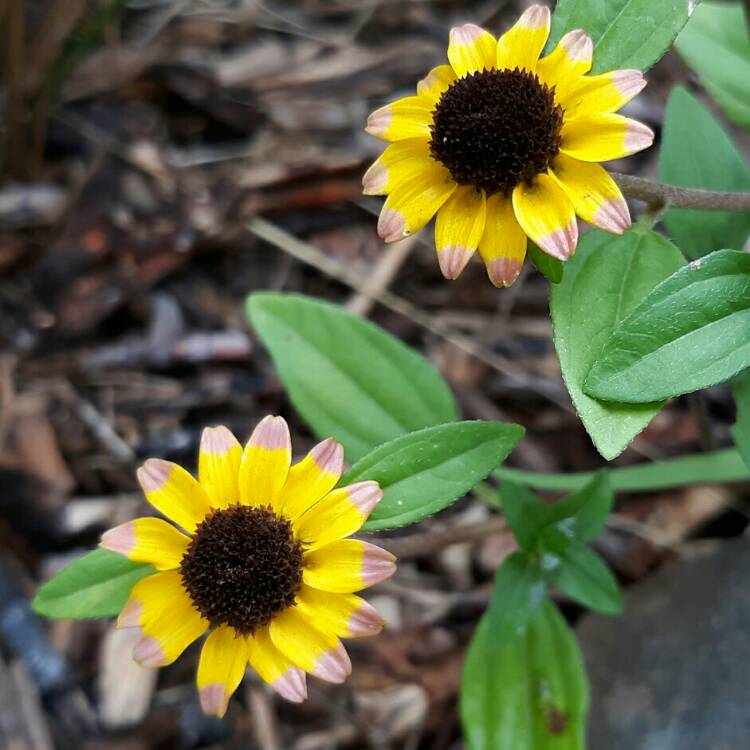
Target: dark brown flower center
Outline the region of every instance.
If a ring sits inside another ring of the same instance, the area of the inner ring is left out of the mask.
[[[269,507],[252,507],[233,505],[228,508],[214,511],[198,526],[181,562],[182,581],[195,606],[213,627],[223,624],[231,626],[241,634],[249,634],[269,623],[278,614],[293,604],[302,580],[302,547],[294,537],[290,522],[276,515]]]
[[[490,194],[501,192],[507,195],[521,182],[530,183],[535,175],[545,171],[559,149],[563,110],[554,100],[554,90],[541,83],[535,74],[517,69],[487,70],[467,75],[453,83],[443,94],[433,113],[432,138],[430,143],[431,155],[449,169],[454,180],[461,185],[474,185]]]

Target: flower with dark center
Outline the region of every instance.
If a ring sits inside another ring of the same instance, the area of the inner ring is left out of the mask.
[[[456,81],[443,93],[434,110],[430,151],[433,157],[447,167],[456,183],[475,186],[491,195],[499,192],[507,197],[517,185],[523,182],[531,183],[536,175],[545,171],[559,151],[563,109],[554,102],[554,93],[533,74],[516,68],[512,70],[474,72]]]
[[[176,464],[151,458],[137,472],[148,502],[186,532],[158,518],[139,518],[104,533],[100,545],[137,562],[150,563],[157,571],[137,581],[118,620],[118,627],[141,627],[142,634],[133,655],[144,666],[158,667],[172,663],[192,642],[209,632],[201,651],[197,680],[201,704],[207,713],[222,716],[248,664],[283,697],[296,702],[306,699],[306,672],[331,682],[343,682],[352,668],[340,638],[374,635],[383,624],[372,605],[354,593],[388,577],[396,570],[393,555],[369,543],[346,538],[358,531],[382,496],[378,483],[369,480],[334,490],[343,469],[343,449],[332,438],[319,444],[301,462],[291,465],[291,440],[285,420],[267,416],[256,428],[244,449],[224,426],[204,430],[199,454],[198,481]]]
[[[391,143],[363,177],[364,193],[387,196],[378,224],[379,235],[388,243],[420,231],[436,214],[435,241],[440,267],[446,278],[456,279],[477,249],[495,286],[510,286],[520,273],[529,237],[545,252],[564,261],[576,250],[578,235],[576,215],[608,232],[621,233],[630,225],[629,209],[617,185],[598,162],[624,157],[650,146],[654,136],[648,127],[615,113],[646,85],[640,70],[622,70],[590,76],[594,44],[582,29],[564,35],[550,54],[540,58],[550,31],[550,12],[545,6],[531,6],[499,40],[471,23],[451,30],[448,54],[449,64],[436,67],[418,84],[416,96],[404,97],[374,112],[368,120],[367,132]]]

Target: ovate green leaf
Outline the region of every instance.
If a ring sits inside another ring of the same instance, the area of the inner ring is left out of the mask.
[[[551,519],[566,536],[583,543],[591,542],[599,536],[611,512],[614,501],[614,496],[607,471],[600,471],[594,475],[586,485],[572,494],[556,502],[551,505]]]
[[[597,73],[623,68],[635,68],[645,71],[658,61],[669,48],[677,35],[686,23],[697,0],[558,0],[554,13],[550,38],[546,50],[550,52],[562,36],[569,31],[582,28],[592,37],[595,47],[592,72]]]
[[[741,0],[734,2],[703,2],[676,41],[675,46],[690,67],[697,71],[706,87],[728,117],[746,128],[750,128],[750,35],[745,11]]]
[[[383,490],[383,498],[374,510],[364,528],[369,531],[391,528],[411,523],[442,509],[465,494],[500,464],[523,436],[524,429],[518,425],[466,420],[429,428],[402,436],[380,446],[356,463],[341,481],[342,485],[365,480],[377,480]]]
[[[348,460],[357,460],[378,445],[402,434],[456,419],[456,408],[450,389],[431,364],[417,353],[378,327],[331,304],[292,294],[256,293],[248,298],[247,309],[252,325],[270,351],[279,375],[295,407],[320,437],[334,437],[343,444]]]
[[[543,567],[548,581],[576,601],[589,608],[608,614],[619,614],[622,610],[622,599],[619,585],[610,570],[600,557],[587,546],[576,541],[563,542],[559,551],[552,551],[556,546],[549,537],[549,532],[543,544],[551,550],[543,555]],[[554,533],[560,533],[555,528]]]
[[[497,644],[510,642],[522,634],[530,620],[546,598],[546,585],[538,564],[523,552],[519,551],[509,556],[502,564],[495,577],[493,593],[489,608],[493,623],[493,636]]]
[[[520,547],[528,551],[536,551],[547,530],[553,527],[566,539],[584,543],[590,542],[598,536],[605,524],[611,510],[614,498],[606,472],[602,471],[594,475],[590,482],[576,492],[558,501],[546,503],[525,487],[505,479],[501,486],[502,510]]]
[[[585,725],[589,699],[587,681],[579,648],[567,624],[551,602],[546,601],[534,614],[523,633],[509,642],[495,638],[496,612],[489,610],[482,619],[469,648],[463,674],[460,699],[460,709],[464,734],[470,750],[585,750]]]
[[[79,619],[115,616],[121,611],[134,584],[142,578],[154,572],[152,565],[131,562],[121,555],[99,548],[83,556],[66,567],[39,589],[33,601],[33,608],[39,614],[56,619]]]
[[[583,382],[591,367],[601,353],[618,324],[631,313],[653,288],[681,266],[684,260],[676,247],[654,232],[632,229],[617,237],[599,230],[591,231],[582,237],[575,255],[567,262],[562,283],[550,288],[550,307],[554,329],[555,344],[564,380],[580,418],[598,451],[608,460],[616,458],[661,409],[662,403],[641,404],[637,405],[597,401],[583,392]]]
[[[594,398],[635,403],[654,401],[690,392],[725,381],[750,365],[750,253],[723,249],[695,261],[678,271],[653,290],[646,298],[617,328],[594,363],[584,383],[584,392]]]
[[[706,107],[683,88],[675,88],[670,96],[667,106],[660,155],[660,178],[662,182],[683,187],[730,191],[750,191],[750,170],[728,135]],[[750,214],[715,211],[694,211],[682,209],[671,209],[665,215],[664,222],[673,240],[692,259],[722,248],[742,249],[750,234]],[[750,99],[750,77],[747,82],[747,95]]]
[[[737,408],[737,420],[732,429],[732,433],[736,446],[746,465],[750,468],[750,372],[742,375],[733,386],[733,392]]]

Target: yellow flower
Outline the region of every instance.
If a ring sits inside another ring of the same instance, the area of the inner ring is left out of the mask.
[[[141,627],[142,634],[134,649],[134,658],[145,666],[158,667],[172,663],[194,641],[210,630],[202,650],[196,678],[202,707],[209,714],[222,716],[249,663],[259,676],[285,698],[298,703],[306,698],[306,672],[333,683],[343,682],[351,671],[351,662],[339,638],[373,635],[384,625],[375,608],[354,593],[388,577],[395,571],[395,557],[374,545],[347,537],[358,530],[383,495],[377,483],[370,480],[334,490],[343,470],[343,449],[331,438],[317,445],[303,460],[291,466],[290,432],[284,418],[268,416],[259,423],[244,449],[226,427],[206,428],[202,434],[197,480],[177,464],[150,458],[138,471],[138,479],[150,503],[187,533],[159,518],[140,518],[107,531],[100,545],[138,562],[151,563],[158,571],[136,583],[118,621],[118,627]]]
[[[598,162],[624,157],[650,146],[654,133],[643,124],[614,113],[636,95],[646,83],[639,70],[622,70],[587,76],[592,64],[593,43],[582,29],[568,32],[549,55],[539,59],[549,34],[550,14],[547,8],[536,4],[525,11],[512,28],[499,38],[470,23],[452,30],[447,54],[450,65],[436,66],[417,86],[417,95],[403,98],[372,113],[366,131],[391,144],[363,176],[364,193],[387,196],[378,224],[379,235],[389,243],[421,230],[436,213],[435,242],[441,269],[445,277],[455,280],[478,248],[493,285],[509,286],[516,280],[525,257],[528,237],[550,255],[565,261],[575,252],[578,236],[576,215],[608,231],[621,234],[631,223],[628,207],[613,179]]]

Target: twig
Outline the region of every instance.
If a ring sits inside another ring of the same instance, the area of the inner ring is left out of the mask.
[[[670,207],[700,210],[715,210],[750,213],[750,192],[724,192],[680,187],[664,184],[639,177],[618,173],[611,174],[626,196],[645,202],[651,207]]]

